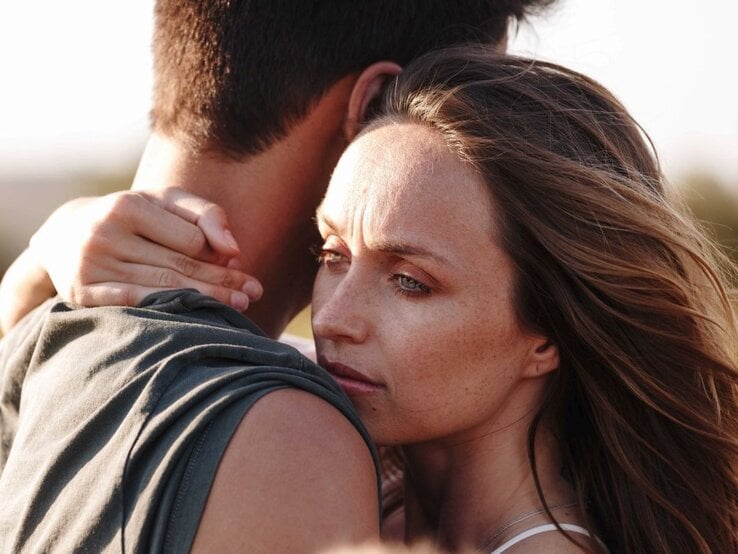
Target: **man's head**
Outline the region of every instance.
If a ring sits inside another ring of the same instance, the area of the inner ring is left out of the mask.
[[[155,92],[152,120],[155,131],[184,143],[191,149],[216,151],[237,159],[262,151],[281,138],[301,119],[332,85],[349,74],[357,74],[375,62],[387,60],[403,65],[432,48],[471,42],[504,44],[509,23],[521,19],[533,10],[550,4],[552,0],[364,0],[350,2],[331,0],[157,0],[154,38]]]
[[[265,289],[262,300],[249,309],[249,316],[269,333],[275,336],[308,300],[316,265],[309,247],[318,240],[313,217],[339,155],[360,128],[387,79],[398,73],[403,65],[433,48],[466,43],[486,43],[504,49],[509,25],[555,0],[172,0],[156,0],[154,50],[155,87],[152,120],[154,132],[134,183],[135,188],[180,186],[225,208],[231,231],[242,249],[239,261],[244,270],[258,278]]]

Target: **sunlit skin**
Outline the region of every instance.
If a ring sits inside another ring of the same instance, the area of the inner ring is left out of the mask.
[[[436,130],[413,123],[387,121],[377,124],[354,141],[339,162],[317,217],[324,243],[313,298],[313,325],[319,359],[343,384],[376,441],[382,444],[404,444],[439,440],[457,443],[480,437],[525,420],[537,406],[546,383],[545,374],[557,367],[557,353],[543,337],[527,332],[518,326],[513,307],[514,266],[497,241],[493,221],[495,208],[481,176],[449,150]],[[341,366],[348,366],[360,374],[356,379],[341,378],[341,373],[351,373]]]

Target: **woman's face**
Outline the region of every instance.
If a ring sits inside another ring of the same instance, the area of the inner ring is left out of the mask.
[[[320,363],[333,375],[351,397],[374,439],[381,444],[409,443],[455,437],[461,440],[521,418],[527,408],[516,403],[526,382],[541,380],[526,378],[546,341],[521,330],[516,322],[512,301],[515,272],[509,257],[496,242],[492,223],[495,210],[480,176],[448,150],[438,132],[415,123],[389,123],[366,132],[352,143],[338,164],[317,218],[324,243],[313,298],[313,327]]]

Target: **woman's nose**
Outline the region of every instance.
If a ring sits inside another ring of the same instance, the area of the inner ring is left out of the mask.
[[[319,276],[314,289],[312,309],[313,313],[312,322],[314,334],[318,337],[337,341],[341,340],[357,343],[363,342],[368,334],[368,306],[364,299],[364,295],[355,280],[347,276],[340,280],[328,279],[323,279]]]

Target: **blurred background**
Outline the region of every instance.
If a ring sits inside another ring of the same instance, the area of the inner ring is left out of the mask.
[[[147,136],[147,116],[152,82],[150,52],[153,0],[119,2],[38,0],[34,2],[3,2],[0,6],[0,275],[25,246],[36,227],[64,200],[80,195],[99,194],[128,187]],[[738,74],[734,65],[738,49],[738,3],[734,0],[706,0],[699,2],[655,0],[560,0],[554,7],[520,27],[511,39],[509,50],[561,63],[596,78],[614,92],[653,138],[667,176],[734,259],[738,258]],[[304,322],[293,329],[304,332]]]

